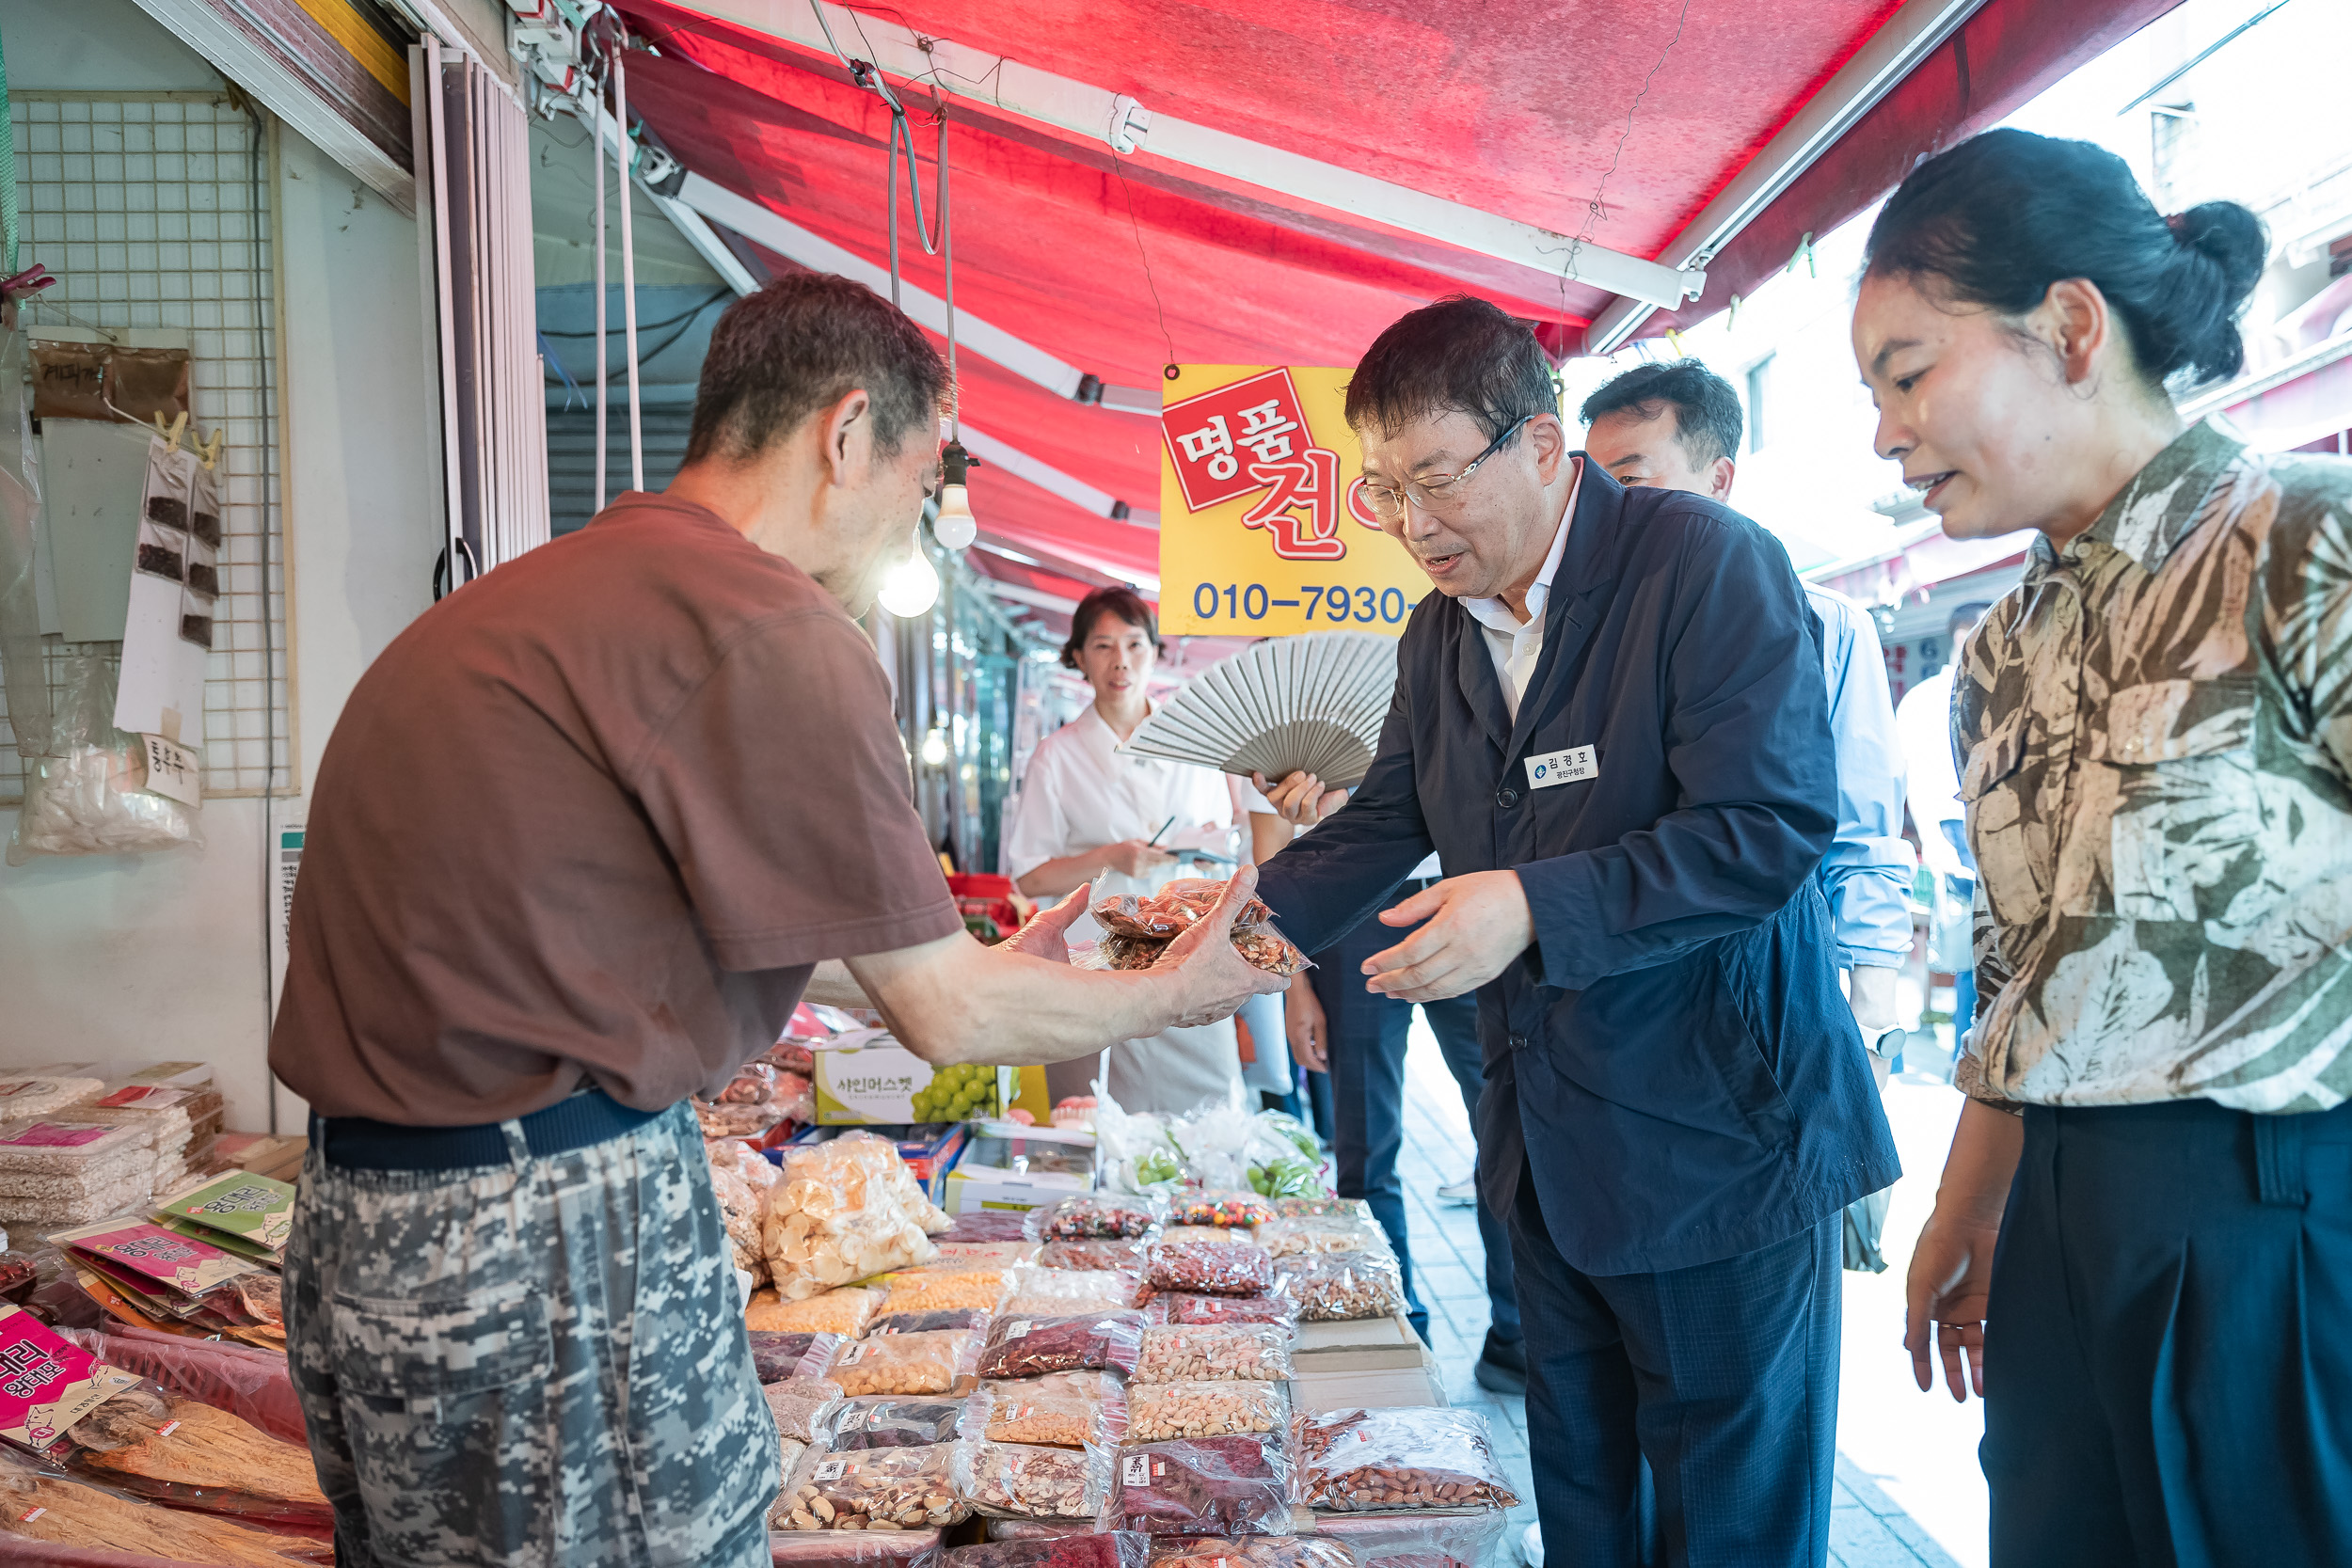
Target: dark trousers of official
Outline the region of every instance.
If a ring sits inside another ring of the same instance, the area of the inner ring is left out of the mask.
[[[1835,1216],[1776,1244],[1714,1262],[1661,1273],[1595,1276],[1570,1266],[1552,1244],[1529,1175],[1523,1175],[1509,1227],[1528,1356],[1527,1431],[1548,1568],[1628,1568],[1655,1561],[1679,1568],[1816,1568],[1826,1560],[1834,1471],[1841,1297],[1838,1217]],[[1655,1518],[1642,1505],[1644,1459],[1655,1479]]]
[[[1402,1184],[1396,1169],[1402,1144],[1405,1066],[1413,1005],[1366,991],[1360,966],[1366,958],[1402,940],[1407,930],[1384,926],[1375,918],[1367,920],[1340,942],[1313,956],[1316,967],[1308,972],[1326,1017],[1333,1122],[1336,1190],[1343,1197],[1366,1199],[1404,1264],[1409,1312],[1416,1331],[1427,1337],[1427,1314],[1413,1283]],[[1484,1080],[1474,996],[1468,995],[1422,1006],[1474,1125]],[[1482,1200],[1476,1215],[1484,1250],[1491,1331],[1500,1341],[1522,1338],[1507,1230]]]
[[[2119,1107],[2027,1108],[2022,1158],[1996,1248],[1988,1313],[1983,1465],[1990,1487],[1993,1568],[2182,1568],[2352,1562],[2352,1103],[2308,1115],[2257,1117],[2198,1100]]]

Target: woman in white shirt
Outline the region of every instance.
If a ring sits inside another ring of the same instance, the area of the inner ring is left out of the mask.
[[[1089,594],[1076,609],[1061,661],[1086,676],[1095,702],[1076,719],[1041,742],[1029,761],[1007,834],[1007,867],[1025,895],[1043,901],[1057,898],[1092,879],[1091,898],[1153,891],[1181,874],[1177,846],[1223,847],[1234,813],[1224,775],[1206,768],[1119,752],[1151,710],[1145,689],[1161,647],[1150,606],[1129,589],[1105,587]],[[1104,1085],[1124,1110],[1180,1112],[1235,1092],[1240,1070],[1236,1032],[1231,1020],[1122,1043],[1108,1052]],[[1100,931],[1089,916],[1070,927],[1070,941],[1091,940]],[[1052,1078],[1055,1098],[1081,1090],[1074,1084]]]

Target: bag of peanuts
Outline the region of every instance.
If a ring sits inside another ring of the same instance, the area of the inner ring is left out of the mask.
[[[1295,1299],[1301,1322],[1349,1321],[1392,1316],[1406,1309],[1400,1267],[1393,1256],[1364,1252],[1306,1253],[1277,1260],[1276,1266],[1285,1290]]]
[[[778,1501],[789,1529],[915,1529],[956,1523],[970,1513],[964,1497],[970,1485],[970,1446],[959,1442],[841,1453],[815,1445],[802,1457]]]
[[[1155,1538],[1150,1560],[1150,1568],[1357,1568],[1360,1560],[1344,1544],[1314,1537],[1252,1535],[1232,1539],[1209,1538]]]
[[[1136,1384],[1128,1388],[1129,1442],[1145,1443],[1237,1433],[1279,1433],[1284,1427],[1288,1412],[1283,1386],[1279,1383],[1199,1380],[1162,1384]]]
[[[1176,1292],[1156,1294],[1147,1309],[1147,1323],[1157,1324],[1218,1324],[1244,1323],[1278,1325],[1287,1331],[1297,1322],[1296,1305],[1286,1292],[1256,1297],[1232,1297]]]
[[[968,1394],[976,1387],[982,1336],[974,1331],[942,1331],[896,1335],[861,1340],[841,1349],[827,1375],[848,1395],[909,1395]]]
[[[1052,1372],[1115,1370],[1125,1373],[1134,1370],[1143,1324],[1142,1314],[1132,1309],[1033,1318],[1006,1317],[993,1327],[979,1359],[979,1375],[992,1379],[1023,1378]]]
[[[1153,1244],[1147,1255],[1145,1280],[1153,1290],[1232,1296],[1256,1296],[1265,1294],[1277,1281],[1274,1257],[1252,1243],[1227,1241],[1206,1242],[1186,1241]]]
[[[1236,1324],[1216,1326],[1188,1325],[1146,1326],[1132,1378],[1138,1384],[1161,1384],[1192,1381],[1284,1381],[1294,1376],[1290,1329],[1273,1325]]]
[[[1300,1418],[1296,1425],[1305,1500],[1319,1511],[1354,1512],[1410,1509],[1511,1508],[1519,1503],[1494,1455],[1484,1422],[1473,1413],[1442,1407],[1404,1407],[1380,1409],[1352,1408]]]
[[[1083,1449],[983,1442],[973,1452],[970,1501],[978,1512],[992,1516],[1051,1519],[1095,1519],[1106,1501],[1109,1481],[1109,1454],[1100,1448]]]
[[[1386,1233],[1376,1224],[1346,1215],[1276,1217],[1257,1227],[1252,1238],[1273,1257],[1281,1258],[1311,1253],[1353,1252],[1393,1253]]]
[[[1291,1528],[1295,1472],[1279,1442],[1248,1435],[1153,1443],[1123,1450],[1117,1456],[1111,1498],[1101,1520],[1103,1528],[1139,1530],[1158,1535],[1268,1534]]]
[[[978,1399],[984,1412],[982,1433],[988,1441],[1072,1448],[1111,1447],[1124,1439],[1127,1426],[1125,1391],[1120,1378],[1107,1371],[1079,1370],[983,1384]]]
[[[1138,1532],[1109,1531],[1045,1539],[1012,1539],[952,1548],[945,1557],[946,1568],[1149,1568],[1151,1538]]]
[[[967,1400],[910,1398],[902,1396],[862,1396],[847,1399],[830,1411],[819,1428],[819,1438],[837,1453],[951,1443],[968,1434],[967,1428],[977,1426],[977,1412]]]

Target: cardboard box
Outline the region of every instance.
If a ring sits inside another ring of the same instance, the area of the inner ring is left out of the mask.
[[[881,1029],[865,1029],[810,1042],[814,1062],[813,1091],[818,1126],[902,1126],[915,1122],[913,1095],[930,1085],[935,1069]],[[1043,1068],[996,1068],[999,1102],[1008,1109],[1025,1108],[1042,1123],[1050,1114]]]
[[[1292,1388],[1295,1407],[1311,1415],[1356,1407],[1447,1406],[1449,1402],[1436,1358],[1416,1339],[1411,1347],[1367,1348],[1356,1351],[1299,1356]],[[1400,1364],[1364,1367],[1355,1358],[1368,1356]]]
[[[1316,1354],[1368,1347],[1420,1347],[1421,1341],[1403,1312],[1391,1317],[1334,1322],[1303,1322],[1297,1324],[1295,1349],[1300,1354]]]

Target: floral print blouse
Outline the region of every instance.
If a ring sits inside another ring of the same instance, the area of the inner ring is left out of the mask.
[[[2352,462],[2328,457],[2264,456],[2207,421],[2185,430],[2125,486],[2090,530],[2059,547],[2037,537],[2023,581],[1991,611],[1962,651],[1952,722],[1970,843],[1979,866],[1975,941],[1979,1004],[1956,1080],[1972,1097],[1998,1103],[2112,1104],[2201,1097],[2250,1112],[2322,1111],[2352,1095]]]

